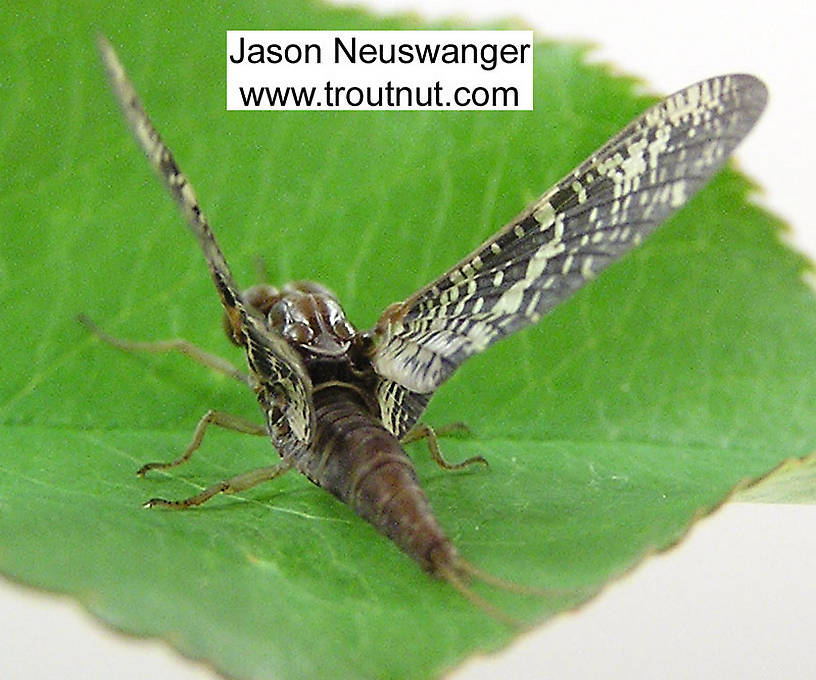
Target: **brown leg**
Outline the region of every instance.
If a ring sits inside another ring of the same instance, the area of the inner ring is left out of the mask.
[[[178,466],[186,462],[200,446],[207,428],[211,424],[227,429],[257,436],[264,436],[268,434],[264,427],[235,415],[219,411],[209,410],[200,420],[196,427],[192,440],[181,456],[171,462],[153,462],[145,464],[137,471],[137,475],[143,476],[151,469],[166,469]]]
[[[281,463],[276,465],[258,468],[221,481],[207,488],[197,495],[178,501],[170,501],[155,497],[145,503],[144,507],[162,507],[172,509],[183,509],[202,504],[215,495],[221,493],[229,494],[236,493],[280,476],[292,466],[288,463]],[[187,461],[200,446],[207,428],[211,424],[227,429],[258,436],[265,436],[267,433],[265,428],[238,416],[218,411],[210,410],[200,420],[195,430],[192,440],[181,456],[174,461],[149,463],[141,467],[137,473],[142,476],[151,469],[166,469],[180,465]]]
[[[244,373],[225,360],[215,355],[209,353],[183,339],[175,339],[151,342],[140,342],[117,338],[106,333],[97,326],[85,315],[80,315],[76,318],[101,340],[124,351],[135,352],[163,353],[175,351],[179,352],[210,369],[228,376],[252,388],[253,384],[249,375]]]
[[[240,474],[217,483],[207,488],[198,494],[180,501],[170,501],[159,498],[152,498],[143,505],[147,508],[160,507],[180,510],[195,506],[200,505],[219,493],[232,494],[251,488],[263,482],[272,480],[282,475],[292,467],[291,463],[282,462],[277,465],[259,468]]]
[[[481,456],[475,456],[458,463],[453,464],[446,461],[441,453],[438,442],[438,436],[449,433],[453,431],[465,432],[469,431],[466,425],[462,423],[451,423],[436,431],[431,426],[424,423],[418,423],[403,437],[402,442],[407,443],[423,439],[427,439],[428,447],[434,461],[441,467],[446,470],[456,470],[464,468],[472,464],[478,463],[488,466],[487,460]]]

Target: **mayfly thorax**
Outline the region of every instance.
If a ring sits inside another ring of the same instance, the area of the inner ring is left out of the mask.
[[[349,321],[334,294],[320,284],[302,281],[277,288],[260,284],[240,293],[191,186],[153,126],[110,43],[99,38],[100,53],[115,94],[137,140],[183,212],[202,249],[224,309],[224,326],[230,340],[245,350],[249,372],[245,372],[183,340],[143,343],[112,338],[81,317],[100,338],[123,349],[154,352],[177,351],[252,388],[266,420],[263,426],[223,412],[209,411],[200,421],[186,451],[175,462],[146,464],[138,473],[180,465],[195,453],[209,424],[270,437],[281,458],[276,464],[242,473],[181,501],[151,500],[145,505],[187,509],[221,493],[234,493],[275,478],[294,468],[351,507],[429,572],[451,584],[473,602],[504,621],[507,617],[470,588],[472,578],[500,587],[526,591],[485,574],[461,557],[437,521],[402,443],[425,436],[435,462],[448,469],[484,462],[480,456],[452,466],[441,457],[433,430],[418,421],[434,392],[466,359],[516,331],[534,323],[646,237],[712,177],[754,125],[766,103],[767,93],[763,83],[750,75],[728,75],[705,80],[668,97],[637,118],[501,230],[448,271],[403,301],[387,308],[371,331],[359,332]]]

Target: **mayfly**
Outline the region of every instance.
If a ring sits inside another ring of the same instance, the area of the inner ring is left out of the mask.
[[[199,505],[217,494],[231,494],[274,479],[293,468],[346,503],[428,571],[452,585],[474,603],[502,619],[506,617],[470,587],[473,579],[501,587],[513,587],[477,569],[460,555],[437,521],[402,443],[425,436],[436,463],[448,469],[485,461],[480,456],[452,466],[441,456],[433,430],[419,420],[433,393],[465,360],[503,338],[534,323],[634,247],[706,183],[755,124],[767,101],[766,87],[751,75],[729,75],[705,80],[673,94],[638,117],[500,231],[449,270],[404,300],[388,307],[371,330],[360,332],[348,321],[336,296],[320,284],[300,280],[278,289],[264,283],[240,292],[189,182],[151,122],[110,43],[100,37],[100,53],[115,94],[134,135],[183,212],[202,249],[224,309],[224,326],[230,340],[246,351],[248,374],[183,340],[147,343],[114,339],[83,319],[100,338],[123,349],[154,352],[177,351],[248,386],[255,394],[265,418],[263,426],[223,412],[209,411],[199,422],[189,447],[174,462],[145,464],[138,473],[173,467],[187,461],[199,446],[209,424],[270,438],[281,458],[279,463],[233,476],[181,501],[152,499],[145,505],[181,509]]]

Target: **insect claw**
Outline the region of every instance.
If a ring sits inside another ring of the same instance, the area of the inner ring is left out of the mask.
[[[142,505],[143,508],[148,509],[156,507],[160,507],[172,509],[182,509],[186,507],[185,503],[182,501],[172,501],[160,498],[151,498]]]
[[[149,470],[160,469],[158,470],[164,469],[175,466],[171,463],[157,462],[150,462],[145,464],[137,470],[136,475],[140,477],[144,477]]]
[[[80,324],[84,326],[94,335],[101,339],[104,339],[104,334],[101,330],[90,318],[90,317],[83,313],[80,313],[75,316],[75,320]]]
[[[472,464],[478,463],[484,465],[485,467],[489,467],[489,462],[483,456],[479,455],[467,459],[455,465],[456,468],[462,467],[463,468],[468,466]]]

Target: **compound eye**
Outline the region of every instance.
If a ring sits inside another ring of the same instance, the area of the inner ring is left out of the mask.
[[[307,324],[300,322],[293,322],[286,327],[283,333],[284,337],[290,342],[295,344],[304,345],[310,342],[314,336],[314,332]]]

